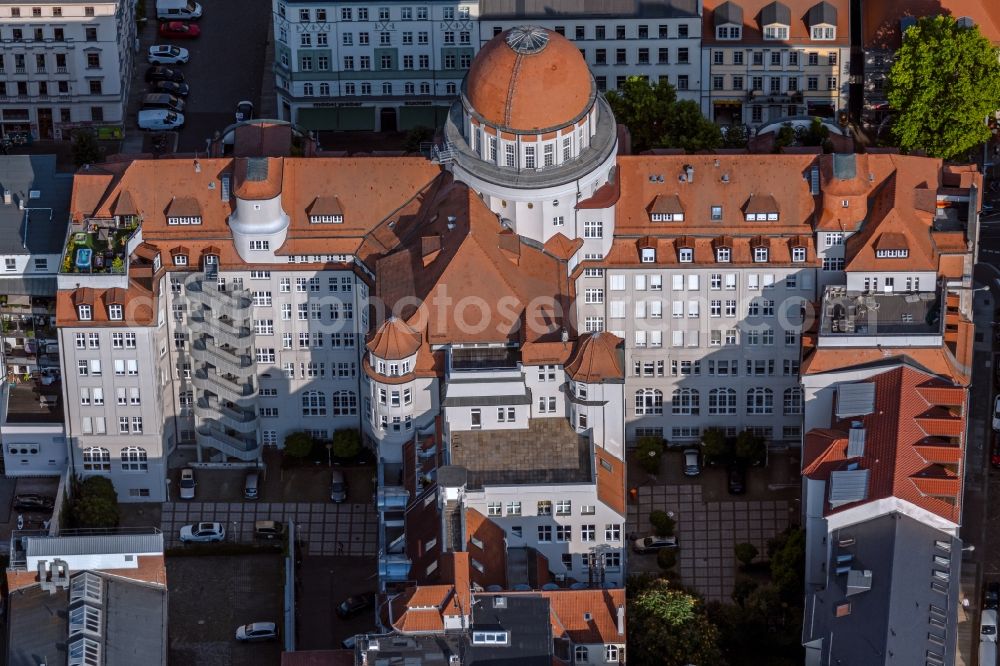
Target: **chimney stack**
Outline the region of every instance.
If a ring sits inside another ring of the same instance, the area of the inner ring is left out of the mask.
[[[620,636],[625,636],[625,609],[623,605],[619,605],[617,608],[617,631]]]

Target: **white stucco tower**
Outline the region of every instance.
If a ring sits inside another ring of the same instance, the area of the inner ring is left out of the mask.
[[[460,99],[453,103],[445,129],[446,151],[454,177],[470,185],[516,234],[544,243],[559,233],[571,239],[584,239],[583,254],[606,254],[613,236],[613,204],[605,208],[579,204],[592,198],[612,178],[617,152],[616,124],[609,105],[599,93],[592,76],[577,47],[560,34],[533,25],[506,30],[485,45],[474,60],[464,82]]]

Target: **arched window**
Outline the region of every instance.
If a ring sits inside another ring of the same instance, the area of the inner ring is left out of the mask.
[[[663,395],[661,391],[656,389],[641,389],[635,392],[635,416],[643,415],[662,414]]]
[[[122,449],[121,454],[121,465],[123,471],[148,471],[147,456],[145,449],[135,446],[130,446]]]
[[[357,414],[357,398],[353,391],[338,391],[333,393],[332,398],[332,416],[353,415]]]
[[[700,400],[700,396],[697,390],[688,388],[680,388],[674,390],[672,398],[672,413],[683,415],[695,415],[699,414]]]
[[[737,404],[737,394],[735,390],[730,388],[717,388],[710,390],[708,406],[709,414],[715,415],[736,414]]]
[[[802,401],[803,399],[801,387],[790,387],[784,391],[783,402],[784,415],[796,415],[802,413]]]
[[[749,389],[747,392],[746,406],[748,414],[773,414],[773,391],[770,389],[758,387]]]
[[[587,663],[589,659],[588,647],[584,645],[577,645],[574,650],[575,663]]]
[[[302,397],[302,416],[325,416],[327,413],[327,405],[325,396],[319,391],[306,391]]]
[[[90,447],[83,450],[83,465],[85,471],[110,471],[111,466],[110,461],[110,450],[100,447]]]

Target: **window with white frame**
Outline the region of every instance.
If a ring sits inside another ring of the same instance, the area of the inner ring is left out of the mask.
[[[754,255],[753,253],[754,262],[759,263],[763,263],[768,261],[768,257],[769,253],[767,247],[759,246],[754,248]]]
[[[584,238],[603,238],[603,223],[599,220],[588,220],[584,222]]]
[[[699,414],[700,409],[700,397],[697,389],[685,388],[679,388],[674,390],[672,398],[671,409],[672,414],[679,415],[695,415]]]
[[[793,247],[792,249],[791,258],[793,262],[797,263],[806,262],[806,247]]]
[[[756,387],[748,390],[746,396],[746,406],[747,414],[756,415],[765,415],[773,413],[773,392],[770,388]]]
[[[708,406],[709,414],[714,415],[729,415],[736,414],[737,404],[737,394],[735,390],[730,388],[716,388],[709,391],[709,399]]]
[[[130,446],[122,449],[121,454],[121,467],[123,471],[148,471],[148,463],[147,452],[143,448],[136,446]]]
[[[647,388],[636,391],[635,396],[635,415],[639,416],[644,415],[657,415],[663,413],[663,395],[661,391],[657,389]]]

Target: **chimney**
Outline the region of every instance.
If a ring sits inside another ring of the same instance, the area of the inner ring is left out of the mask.
[[[623,605],[619,605],[617,609],[617,631],[620,636],[625,636],[625,609]]]
[[[13,203],[12,191],[8,189],[4,189],[3,194],[3,202],[5,205],[9,205]]]
[[[684,165],[684,169],[686,177],[686,182],[691,183],[694,179],[694,167],[689,164]]]

